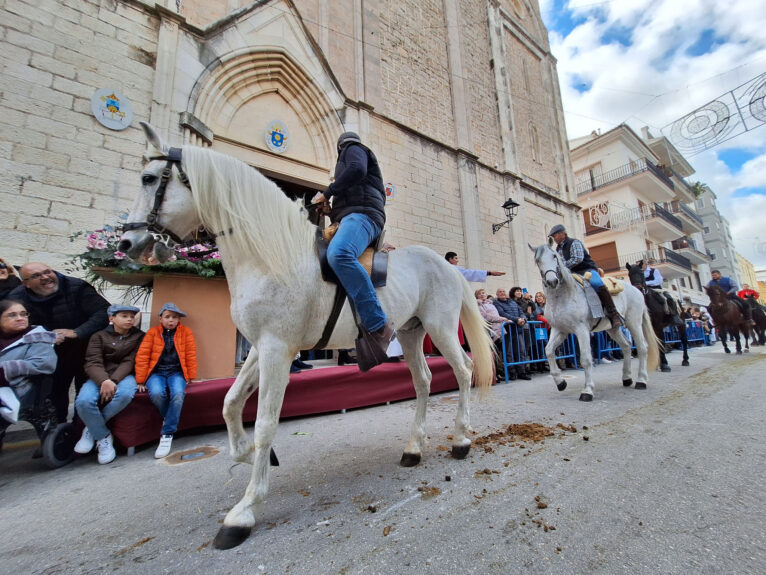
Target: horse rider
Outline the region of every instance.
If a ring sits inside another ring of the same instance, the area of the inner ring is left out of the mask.
[[[749,304],[738,296],[736,283],[730,278],[722,275],[719,270],[712,270],[711,273],[712,278],[705,288],[709,288],[715,285],[719,287],[727,294],[728,298],[736,304],[742,313],[744,318],[749,326],[755,325],[752,318],[752,309]]]
[[[760,298],[759,292],[749,287],[750,286],[746,283],[743,284],[743,289],[737,292],[738,297],[744,300],[752,296],[756,300]]]
[[[622,326],[623,322],[607,289],[598,271],[598,267],[580,240],[568,237],[565,227],[561,224],[557,224],[550,230],[549,237],[553,238],[557,245],[556,251],[562,256],[564,263],[570,271],[583,275],[587,270],[591,272],[589,282],[596,292],[607,316],[614,327]]]
[[[363,251],[377,240],[385,224],[385,189],[381,171],[376,157],[370,149],[362,144],[359,135],[353,132],[344,132],[338,139],[337,145],[338,157],[334,174],[334,180],[323,193],[319,192],[312,199],[312,204],[322,204],[332,199],[330,220],[340,224],[327,250],[328,263],[335,273],[356,310],[362,325],[369,335],[366,339],[375,349],[358,347],[357,356],[361,370],[366,371],[386,360],[386,351],[395,334],[393,322],[389,321],[380,304],[369,276],[358,260]]]
[[[652,266],[656,261],[650,258],[645,261],[641,260],[636,264],[644,271],[645,285],[653,291],[650,292],[657,303],[663,307],[663,312],[667,315],[673,315],[668,300],[670,295],[663,291],[663,278],[659,270]]]

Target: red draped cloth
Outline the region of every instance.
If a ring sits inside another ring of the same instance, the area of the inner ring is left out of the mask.
[[[423,346],[423,350],[425,354],[434,354],[434,347],[429,334],[426,334]],[[461,323],[459,321],[458,330],[458,336],[461,346],[465,344],[465,341]]]

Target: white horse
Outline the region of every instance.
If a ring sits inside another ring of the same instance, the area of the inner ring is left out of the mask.
[[[167,260],[171,254],[169,237],[187,240],[201,227],[219,234],[217,240],[231,295],[231,316],[238,329],[254,346],[225,399],[223,408],[233,460],[253,464],[252,476],[243,498],[229,511],[213,543],[219,548],[231,548],[246,540],[255,522],[255,512],[267,494],[270,453],[287,385],[291,360],[299,350],[311,348],[319,341],[332,308],[335,286],[323,281],[314,245],[315,227],[310,224],[302,204],[290,201],[274,183],[246,164],[211,150],[189,146],[169,150],[151,126],[141,123],[150,146],[149,162],[142,174],[142,187],[135,201],[119,248],[132,258],[151,265]],[[472,442],[466,435],[469,425],[468,405],[472,375],[481,392],[493,384],[492,343],[470,287],[457,270],[429,248],[412,246],[390,252],[387,286],[377,291],[384,311],[394,323],[417,393],[415,416],[401,462],[404,467],[418,464],[425,444],[425,420],[431,377],[421,346],[427,331],[455,373],[460,390],[452,444],[452,457],[465,458]],[[326,348],[353,348],[357,330],[347,301]],[[243,405],[255,390],[259,389],[254,441],[247,437],[242,424]],[[457,336],[459,318],[474,354],[472,361],[460,346]],[[168,174],[163,187],[163,170]]]
[[[608,319],[595,320],[589,308],[584,291],[578,284],[558,253],[550,248],[553,240],[549,240],[549,245],[529,246],[534,253],[535,261],[540,271],[546,298],[545,317],[551,327],[550,338],[545,350],[552,378],[561,392],[568,386],[555,359],[556,351],[570,333],[577,337],[580,350],[580,361],[585,373],[585,385],[579,399],[583,401],[592,401],[593,395],[592,362],[590,344],[590,333],[594,331],[607,331],[620,347],[623,354],[623,385],[627,387],[633,383],[631,376],[631,346],[619,328],[612,327]],[[635,389],[645,389],[648,378],[647,368],[654,372],[657,368],[659,353],[658,343],[641,292],[633,286],[623,281],[625,289],[612,297],[618,311],[623,318],[637,348],[639,364]]]

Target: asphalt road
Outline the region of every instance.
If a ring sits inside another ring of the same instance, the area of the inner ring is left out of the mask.
[[[766,574],[766,460],[764,399],[766,350],[756,348],[749,354],[724,356],[720,344],[691,351],[691,367],[680,368],[680,352],[669,354],[672,374],[653,373],[647,391],[622,388],[619,363],[597,366],[594,402],[578,402],[583,373],[569,370],[569,389],[558,393],[549,376],[536,375],[532,381],[495,386],[488,401],[471,403],[472,425],[477,438],[504,431],[508,425],[532,422],[553,432],[541,442],[506,435],[475,446],[466,460],[454,461],[447,451],[456,398],[452,392],[431,397],[429,404],[429,446],[420,465],[407,469],[398,466],[415,405],[410,401],[349,412],[284,421],[280,426],[275,446],[282,466],[272,469],[270,492],[251,537],[237,549],[218,552],[210,544],[226,512],[243,495],[251,467],[229,461],[225,429],[177,438],[173,451],[207,447],[218,454],[173,465],[153,459],[154,445],[100,467],[92,454],[54,472],[29,459],[33,447],[26,442],[7,446],[0,458],[0,507],[4,536],[0,541],[0,574],[124,573],[287,574],[509,574],[513,573]]]

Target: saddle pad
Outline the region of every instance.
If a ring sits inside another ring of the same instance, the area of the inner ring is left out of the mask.
[[[387,276],[388,252],[377,251],[372,247],[368,247],[359,258],[360,263],[368,274],[374,287],[382,287],[386,285]],[[316,245],[317,255],[320,261],[320,267],[324,281],[336,284],[339,284],[339,280],[330,266],[327,260],[327,249],[332,238],[337,230],[337,225],[335,224],[324,230],[317,230],[315,245]],[[324,236],[329,235],[329,239]]]
[[[579,283],[583,290],[592,315],[595,320],[603,318],[604,316],[603,308],[599,298],[595,290],[592,286],[589,281],[588,281],[578,274],[572,274],[576,281]],[[586,276],[591,272],[586,272]]]

